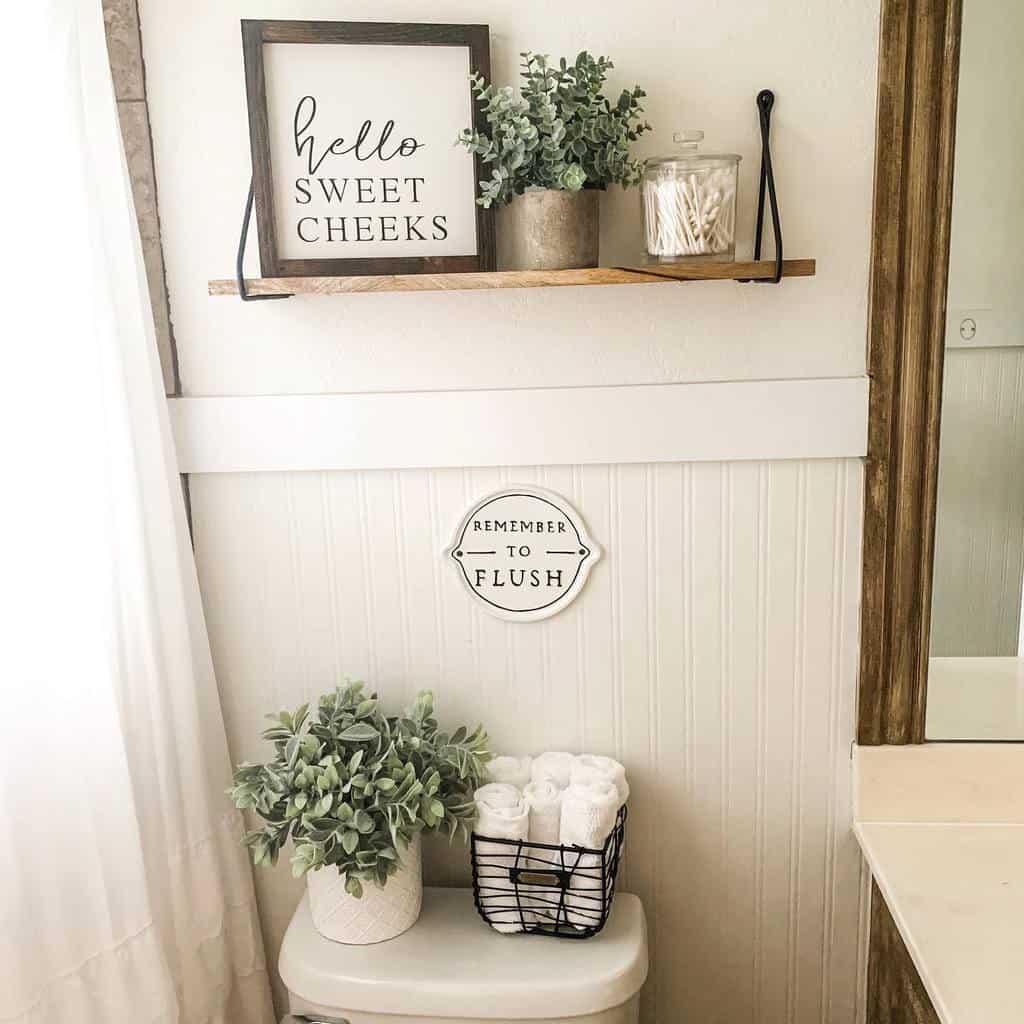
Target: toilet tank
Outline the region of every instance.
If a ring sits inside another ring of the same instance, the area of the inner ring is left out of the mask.
[[[315,931],[305,895],[296,911],[282,944],[278,968],[288,991],[291,1014],[338,1019],[354,1024],[507,1024],[558,1024],[571,1018],[574,1024],[636,1024],[638,996],[648,970],[646,927],[642,905],[636,895],[617,893],[607,925],[596,937],[580,941],[532,935],[502,935],[492,930],[476,913],[471,889],[443,889],[425,888],[422,913],[415,926],[398,937],[378,945],[352,946],[332,942]]]

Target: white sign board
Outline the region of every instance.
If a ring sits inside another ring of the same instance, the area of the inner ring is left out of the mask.
[[[601,558],[601,549],[588,533],[582,519],[563,497],[549,491],[531,486],[509,487],[481,499],[463,517],[445,554],[470,594],[490,613],[508,621],[535,621],[550,617],[569,605],[581,591],[591,568]]]
[[[242,20],[242,29],[253,182],[262,275],[268,277],[472,272],[494,269],[494,239],[491,215],[476,202],[478,180],[491,172],[457,138],[466,130],[484,128],[482,104],[474,100],[472,74],[489,75],[489,34],[486,25]]]
[[[304,259],[474,255],[477,251],[474,160],[464,147],[453,144],[459,133],[473,123],[469,51],[466,47],[279,43],[264,47],[271,161],[277,190],[276,217],[280,257],[286,259]]]

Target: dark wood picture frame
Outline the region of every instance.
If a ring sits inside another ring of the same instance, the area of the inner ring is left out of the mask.
[[[858,742],[865,745],[919,743],[924,742],[942,378],[962,0],[882,0],[873,225],[870,280],[868,368],[871,383],[865,501],[858,729]]]
[[[476,255],[429,257],[402,257],[282,259],[278,252],[263,50],[264,44],[283,43],[436,46],[463,46],[469,49],[471,69],[490,79],[489,28],[485,25],[243,20],[241,24],[261,272],[264,277],[373,275],[488,271],[495,270],[495,240],[492,212],[476,205]],[[479,132],[485,128],[481,106],[474,96],[472,105],[474,126]],[[485,175],[478,156],[474,184]]]

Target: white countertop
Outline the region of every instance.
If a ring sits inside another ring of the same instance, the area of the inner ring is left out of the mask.
[[[1024,1021],[1024,743],[928,743],[917,745],[854,748],[855,831],[876,882],[942,1023],[947,1024],[1019,1024]]]
[[[855,830],[874,877],[943,1024],[1020,1024],[1024,1019],[1024,825],[1000,823],[937,823],[857,822]]]

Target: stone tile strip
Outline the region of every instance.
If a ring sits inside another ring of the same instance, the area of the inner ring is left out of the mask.
[[[137,0],[102,0],[109,57],[135,207],[140,233],[160,359],[166,394],[177,394],[180,390],[161,243],[153,153],[145,91],[145,78]]]

